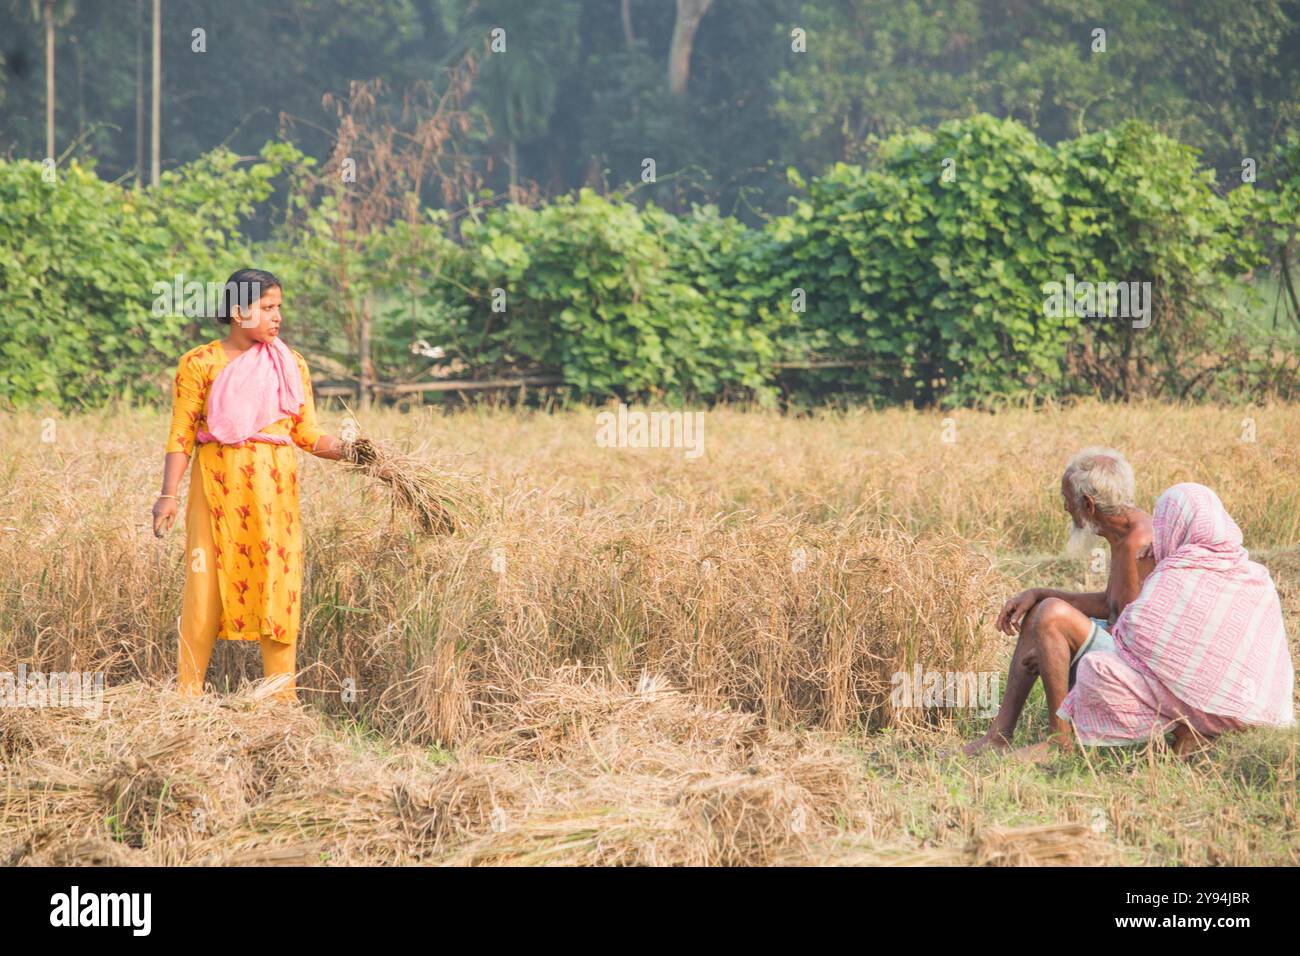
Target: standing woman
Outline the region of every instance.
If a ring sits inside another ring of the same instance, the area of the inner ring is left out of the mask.
[[[230,328],[227,336],[191,350],[181,357],[175,378],[173,413],[165,457],[162,492],[153,507],[154,533],[160,537],[172,527],[179,510],[179,486],[192,452],[199,447],[187,505],[186,579],[180,628],[177,689],[190,696],[199,696],[216,639],[260,641],[265,676],[289,675],[277,697],[295,700],[295,651],[301,611],[302,547],[298,485],[298,460],[292,444],[323,459],[341,460],[344,443],[317,427],[309,370],[303,358],[279,339],[282,291],[279,280],[266,270],[242,269],[230,276],[223,293],[218,319]]]

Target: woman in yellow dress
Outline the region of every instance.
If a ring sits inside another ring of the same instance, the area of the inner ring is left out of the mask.
[[[193,349],[181,357],[175,377],[172,421],[166,448],[162,491],[153,508],[154,532],[160,537],[172,527],[179,510],[178,488],[191,455],[198,449],[187,508],[186,572],[178,657],[178,690],[193,697],[199,694],[216,639],[260,641],[265,676],[288,675],[277,696],[294,700],[295,652],[301,612],[303,555],[295,445],[323,459],[338,460],[344,456],[344,442],[317,427],[309,370],[302,357],[279,341],[281,289],[278,279],[269,272],[247,269],[236,272],[225,286],[219,320],[230,327],[228,336]]]

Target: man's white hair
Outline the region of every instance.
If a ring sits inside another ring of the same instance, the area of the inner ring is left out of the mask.
[[[1136,492],[1134,471],[1122,453],[1114,449],[1101,447],[1088,447],[1074,455],[1065,466],[1064,479],[1076,502],[1080,502],[1085,494],[1092,498],[1098,511],[1108,515],[1119,514],[1136,506]]]

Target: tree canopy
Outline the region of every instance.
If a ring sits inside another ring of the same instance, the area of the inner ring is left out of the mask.
[[[734,0],[681,4],[652,0],[399,0],[378,4],[362,0],[163,0],[162,167],[175,169],[221,144],[246,156],[280,133],[285,116],[297,120],[294,139],[307,153],[324,159],[330,148],[324,94],[346,95],[351,81],[379,79],[397,101],[414,81],[441,82],[442,69],[468,51],[478,59],[473,105],[491,125],[478,150],[487,184],[502,191],[515,180],[547,196],[638,181],[644,159],[654,158],[659,179],[642,197],[679,212],[706,201],[745,218],[786,209],[788,164],[815,174],[840,161],[858,161],[879,137],[982,112],[1019,121],[1049,144],[1135,119],[1196,148],[1221,177],[1234,176],[1248,157],[1261,164],[1294,125],[1300,97],[1300,2],[1207,0],[999,0]],[[63,3],[56,21],[56,152],[96,158],[101,176],[112,179],[131,174],[136,165],[137,49],[148,57],[148,3]],[[45,151],[44,29],[29,0],[0,4],[0,155],[39,160]],[[489,48],[494,30],[503,31],[504,54]]]

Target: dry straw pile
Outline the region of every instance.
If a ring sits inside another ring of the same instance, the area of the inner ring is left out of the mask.
[[[0,711],[0,768],[6,793],[0,807],[0,865],[116,864],[329,865],[374,863],[740,865],[822,862],[921,863],[1097,862],[1107,857],[1104,845],[1072,830],[1068,852],[1061,849],[1061,830],[1004,834],[932,848],[873,840],[873,791],[860,762],[825,736],[774,731],[750,714],[710,708],[649,675],[633,686],[605,679],[590,669],[571,668],[531,684],[517,705],[499,712],[451,763],[435,764],[418,748],[399,748],[384,756],[341,738],[308,709],[275,701],[257,684],[232,697],[182,698],[165,687],[140,683],[109,690],[99,719],[76,710]]]
[[[382,759],[337,738],[309,710],[258,697],[257,686],[233,697],[189,701],[157,686],[137,684],[109,691],[102,720],[71,709],[0,713],[0,748],[7,781],[0,832],[7,863],[346,863],[375,862],[760,863],[801,855],[808,845],[854,820],[855,783],[852,762],[825,742],[772,734],[748,714],[704,709],[652,678],[635,688],[601,682],[593,673],[573,670],[536,684],[516,715],[476,740],[454,763],[435,767],[415,748]]]

